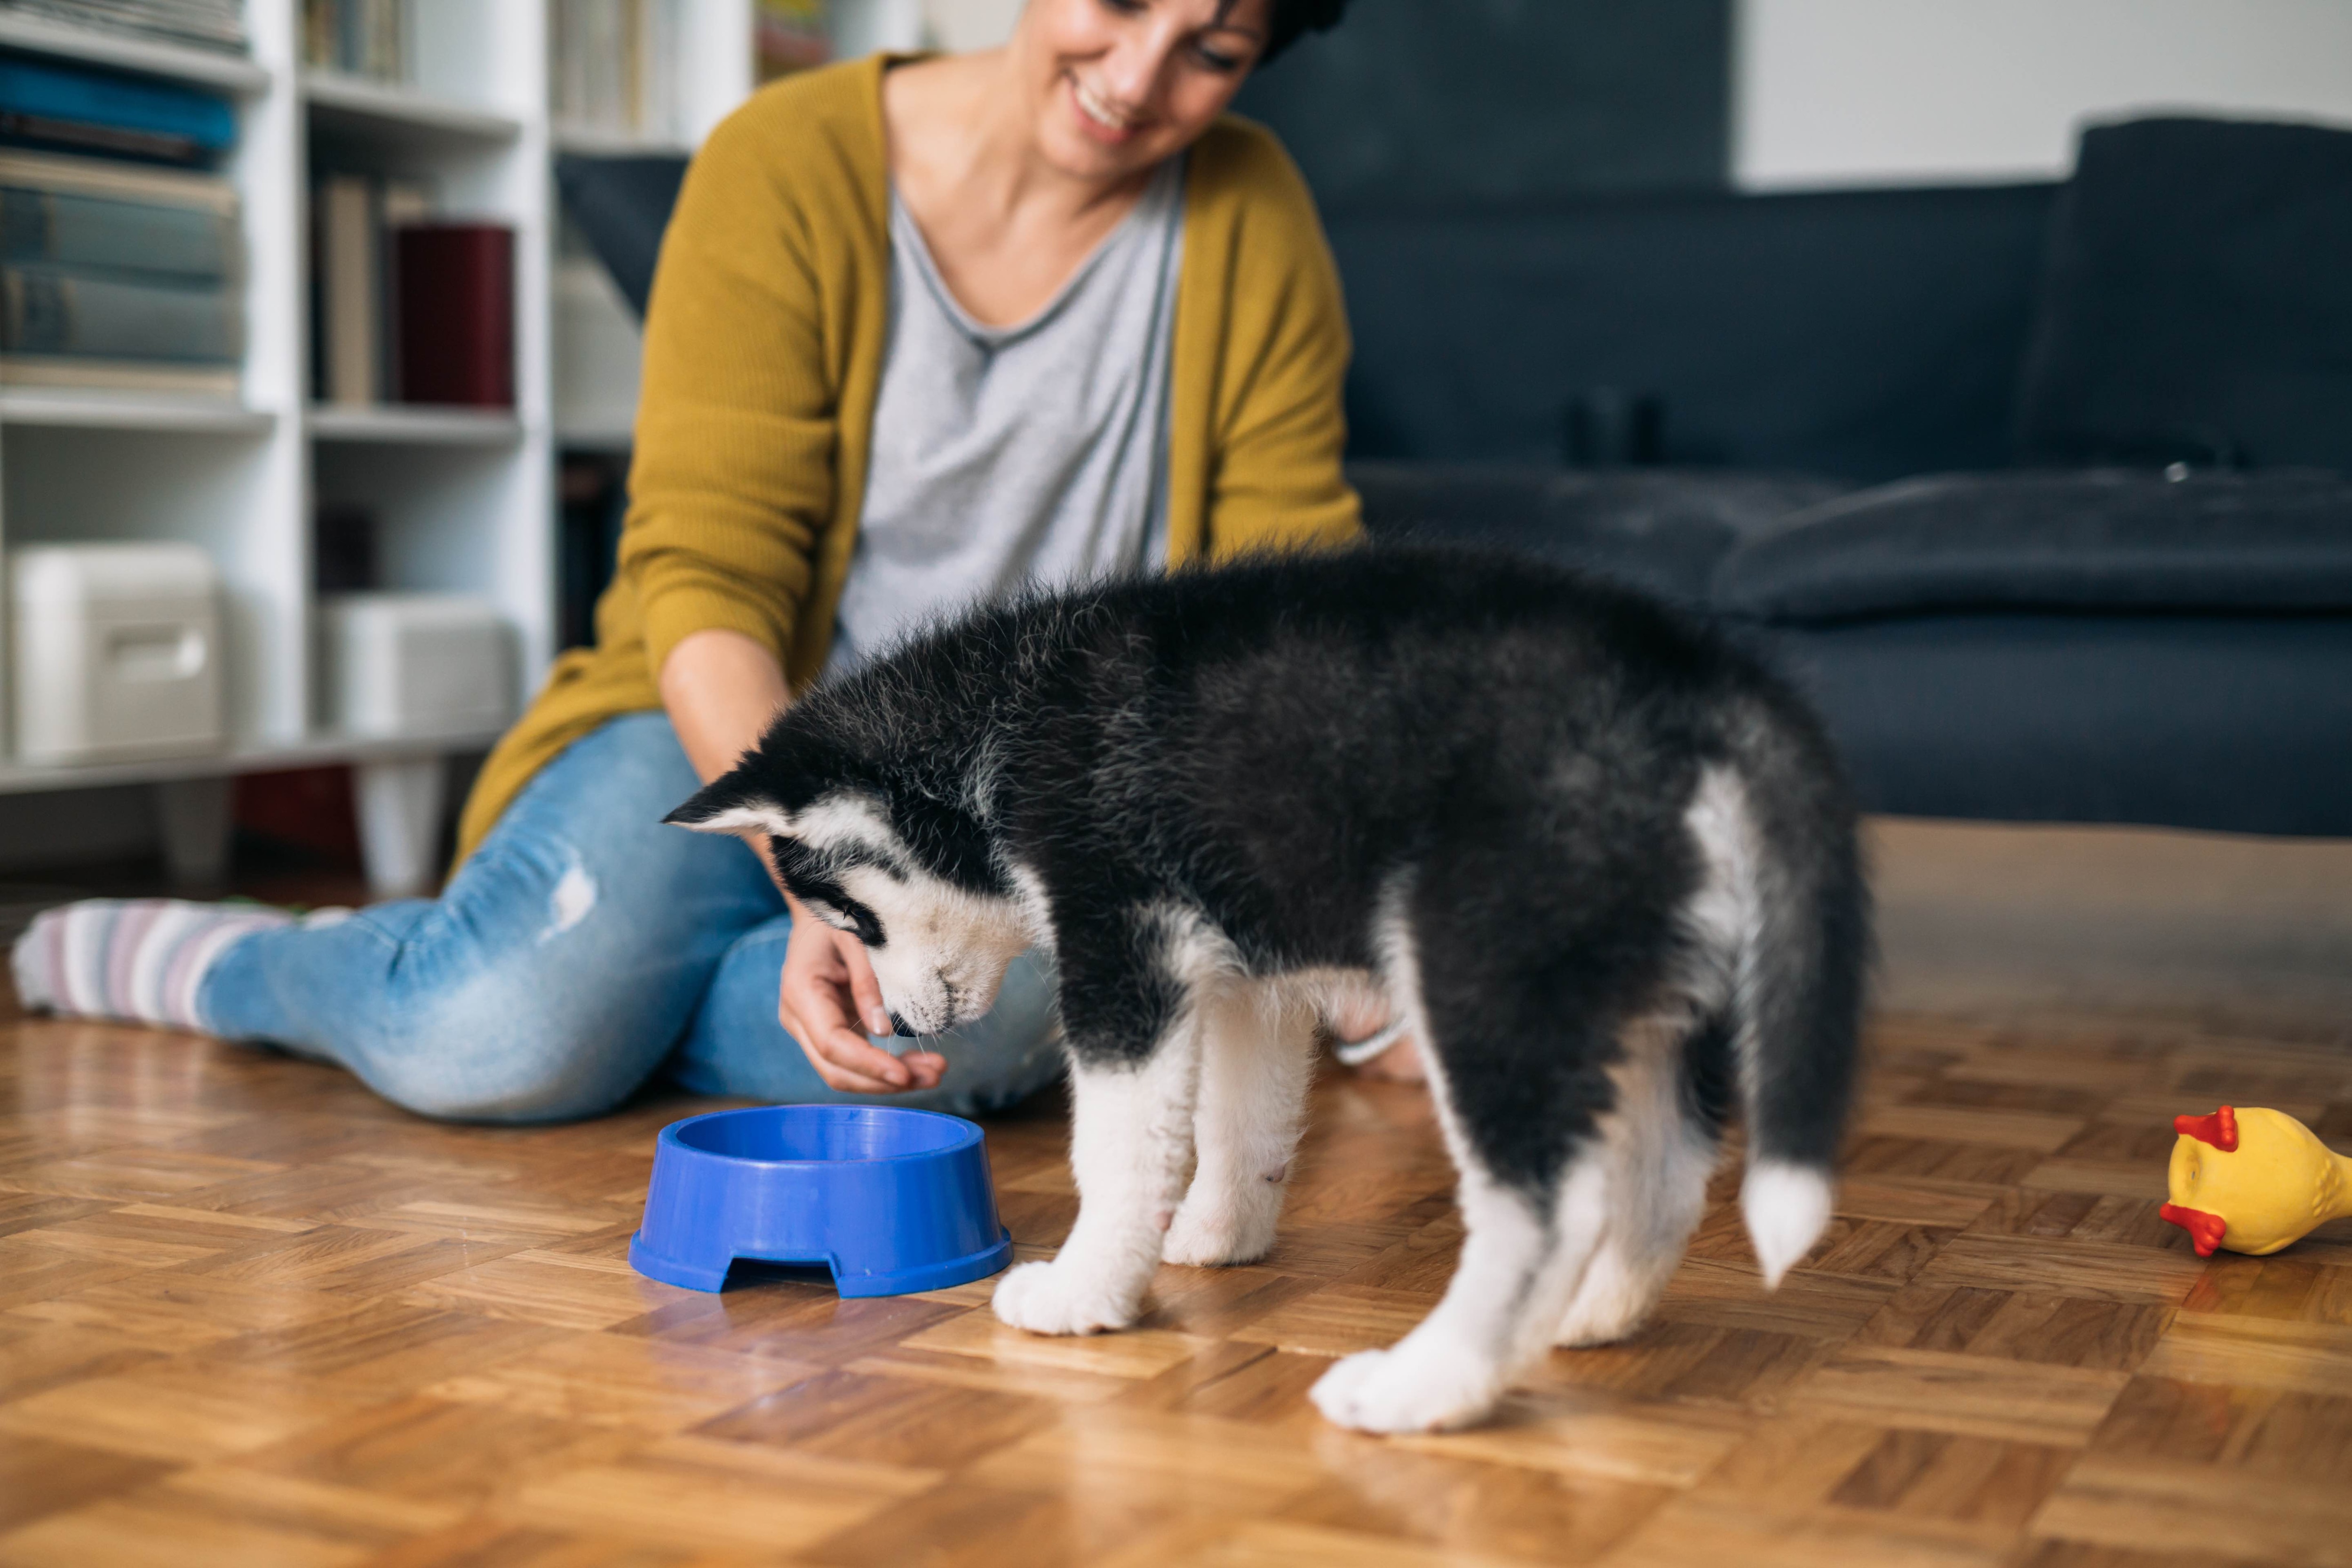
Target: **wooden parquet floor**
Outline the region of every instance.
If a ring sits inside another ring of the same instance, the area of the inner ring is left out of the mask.
[[[2352,1226],[2336,1226],[2282,1258],[2198,1259],[2157,1214],[2172,1114],[2227,1100],[2286,1109],[2342,1147],[2352,1142],[2352,1049],[2050,1017],[2028,1028],[1888,1019],[1873,1028],[1871,1081],[1831,1235],[1776,1296],[1759,1291],[1726,1182],[1657,1322],[1623,1348],[1554,1354],[1491,1428],[1382,1441],[1323,1426],[1304,1395],[1330,1356],[1391,1340],[1424,1313],[1447,1279],[1458,1236],[1447,1166],[1419,1090],[1337,1078],[1324,1081],[1277,1253],[1257,1268],[1163,1270],[1139,1331],[1086,1341],[1033,1339],[994,1324],[982,1285],[899,1300],[842,1302],[823,1284],[777,1278],[712,1297],[647,1282],[625,1262],[658,1127],[690,1106],[669,1099],[582,1126],[515,1131],[430,1124],[391,1110],[333,1069],[170,1034],[43,1022],[0,1025],[0,1564],[1992,1564],[2135,1568],[2251,1562],[2352,1564]],[[991,1126],[1002,1206],[1024,1254],[1049,1252],[1074,1215],[1057,1104]]]

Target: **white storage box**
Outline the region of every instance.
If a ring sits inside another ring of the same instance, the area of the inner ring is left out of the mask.
[[[493,604],[480,598],[455,595],[361,593],[329,596],[320,605],[325,721],[336,731],[357,736],[383,736],[501,729],[511,716],[512,665],[509,631]]]
[[[107,543],[24,547],[11,552],[15,753],[20,761],[40,763],[84,763],[198,753],[221,747],[225,735],[218,573],[204,549],[185,543]]]

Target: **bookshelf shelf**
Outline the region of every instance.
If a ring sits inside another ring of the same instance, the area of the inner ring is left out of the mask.
[[[271,72],[249,58],[112,34],[12,12],[0,14],[0,46],[163,77],[249,97],[266,93],[271,83]]]
[[[118,393],[17,388],[0,389],[0,426],[37,426],[101,429],[210,433],[236,436],[266,436],[276,426],[276,414],[219,399]]]
[[[557,427],[554,444],[562,450],[570,452],[623,454],[631,450],[634,445],[634,429],[625,426],[568,424]]]
[[[673,138],[641,136],[593,127],[556,122],[551,128],[551,142],[556,152],[595,156],[635,156],[684,155],[691,151],[689,144]]]
[[[307,430],[315,441],[362,444],[498,447],[514,443],[523,438],[523,423],[514,415],[499,411],[394,405],[360,407],[314,404],[306,414]]]
[[[425,731],[395,736],[353,736],[326,733],[291,743],[243,745],[205,754],[75,765],[35,765],[0,762],[0,795],[221,776],[341,763],[361,763],[486,750],[498,740],[499,731],[468,730]]]
[[[523,122],[517,118],[404,87],[313,68],[301,72],[301,89],[313,128],[393,141],[439,142],[499,142],[514,141],[523,133]]]

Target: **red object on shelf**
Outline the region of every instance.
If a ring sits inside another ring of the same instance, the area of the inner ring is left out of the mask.
[[[396,232],[398,387],[402,402],[508,408],[514,406],[514,233],[509,227],[492,224],[434,223],[402,226]]]
[[[2191,1237],[2196,1253],[2200,1257],[2210,1257],[2221,1244],[2227,1230],[2227,1223],[2220,1215],[2168,1203],[2160,1206],[2159,1217],[2188,1231]]]
[[[2216,1111],[2204,1116],[2178,1115],[2173,1124],[2177,1134],[2192,1137],[2224,1152],[2233,1152],[2238,1149],[2239,1134],[2233,1108],[2223,1104]]]

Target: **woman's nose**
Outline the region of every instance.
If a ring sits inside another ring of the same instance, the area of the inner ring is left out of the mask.
[[[1173,44],[1154,29],[1139,37],[1120,41],[1102,60],[1097,71],[1101,89],[1112,99],[1113,107],[1128,119],[1141,118],[1148,110]]]

